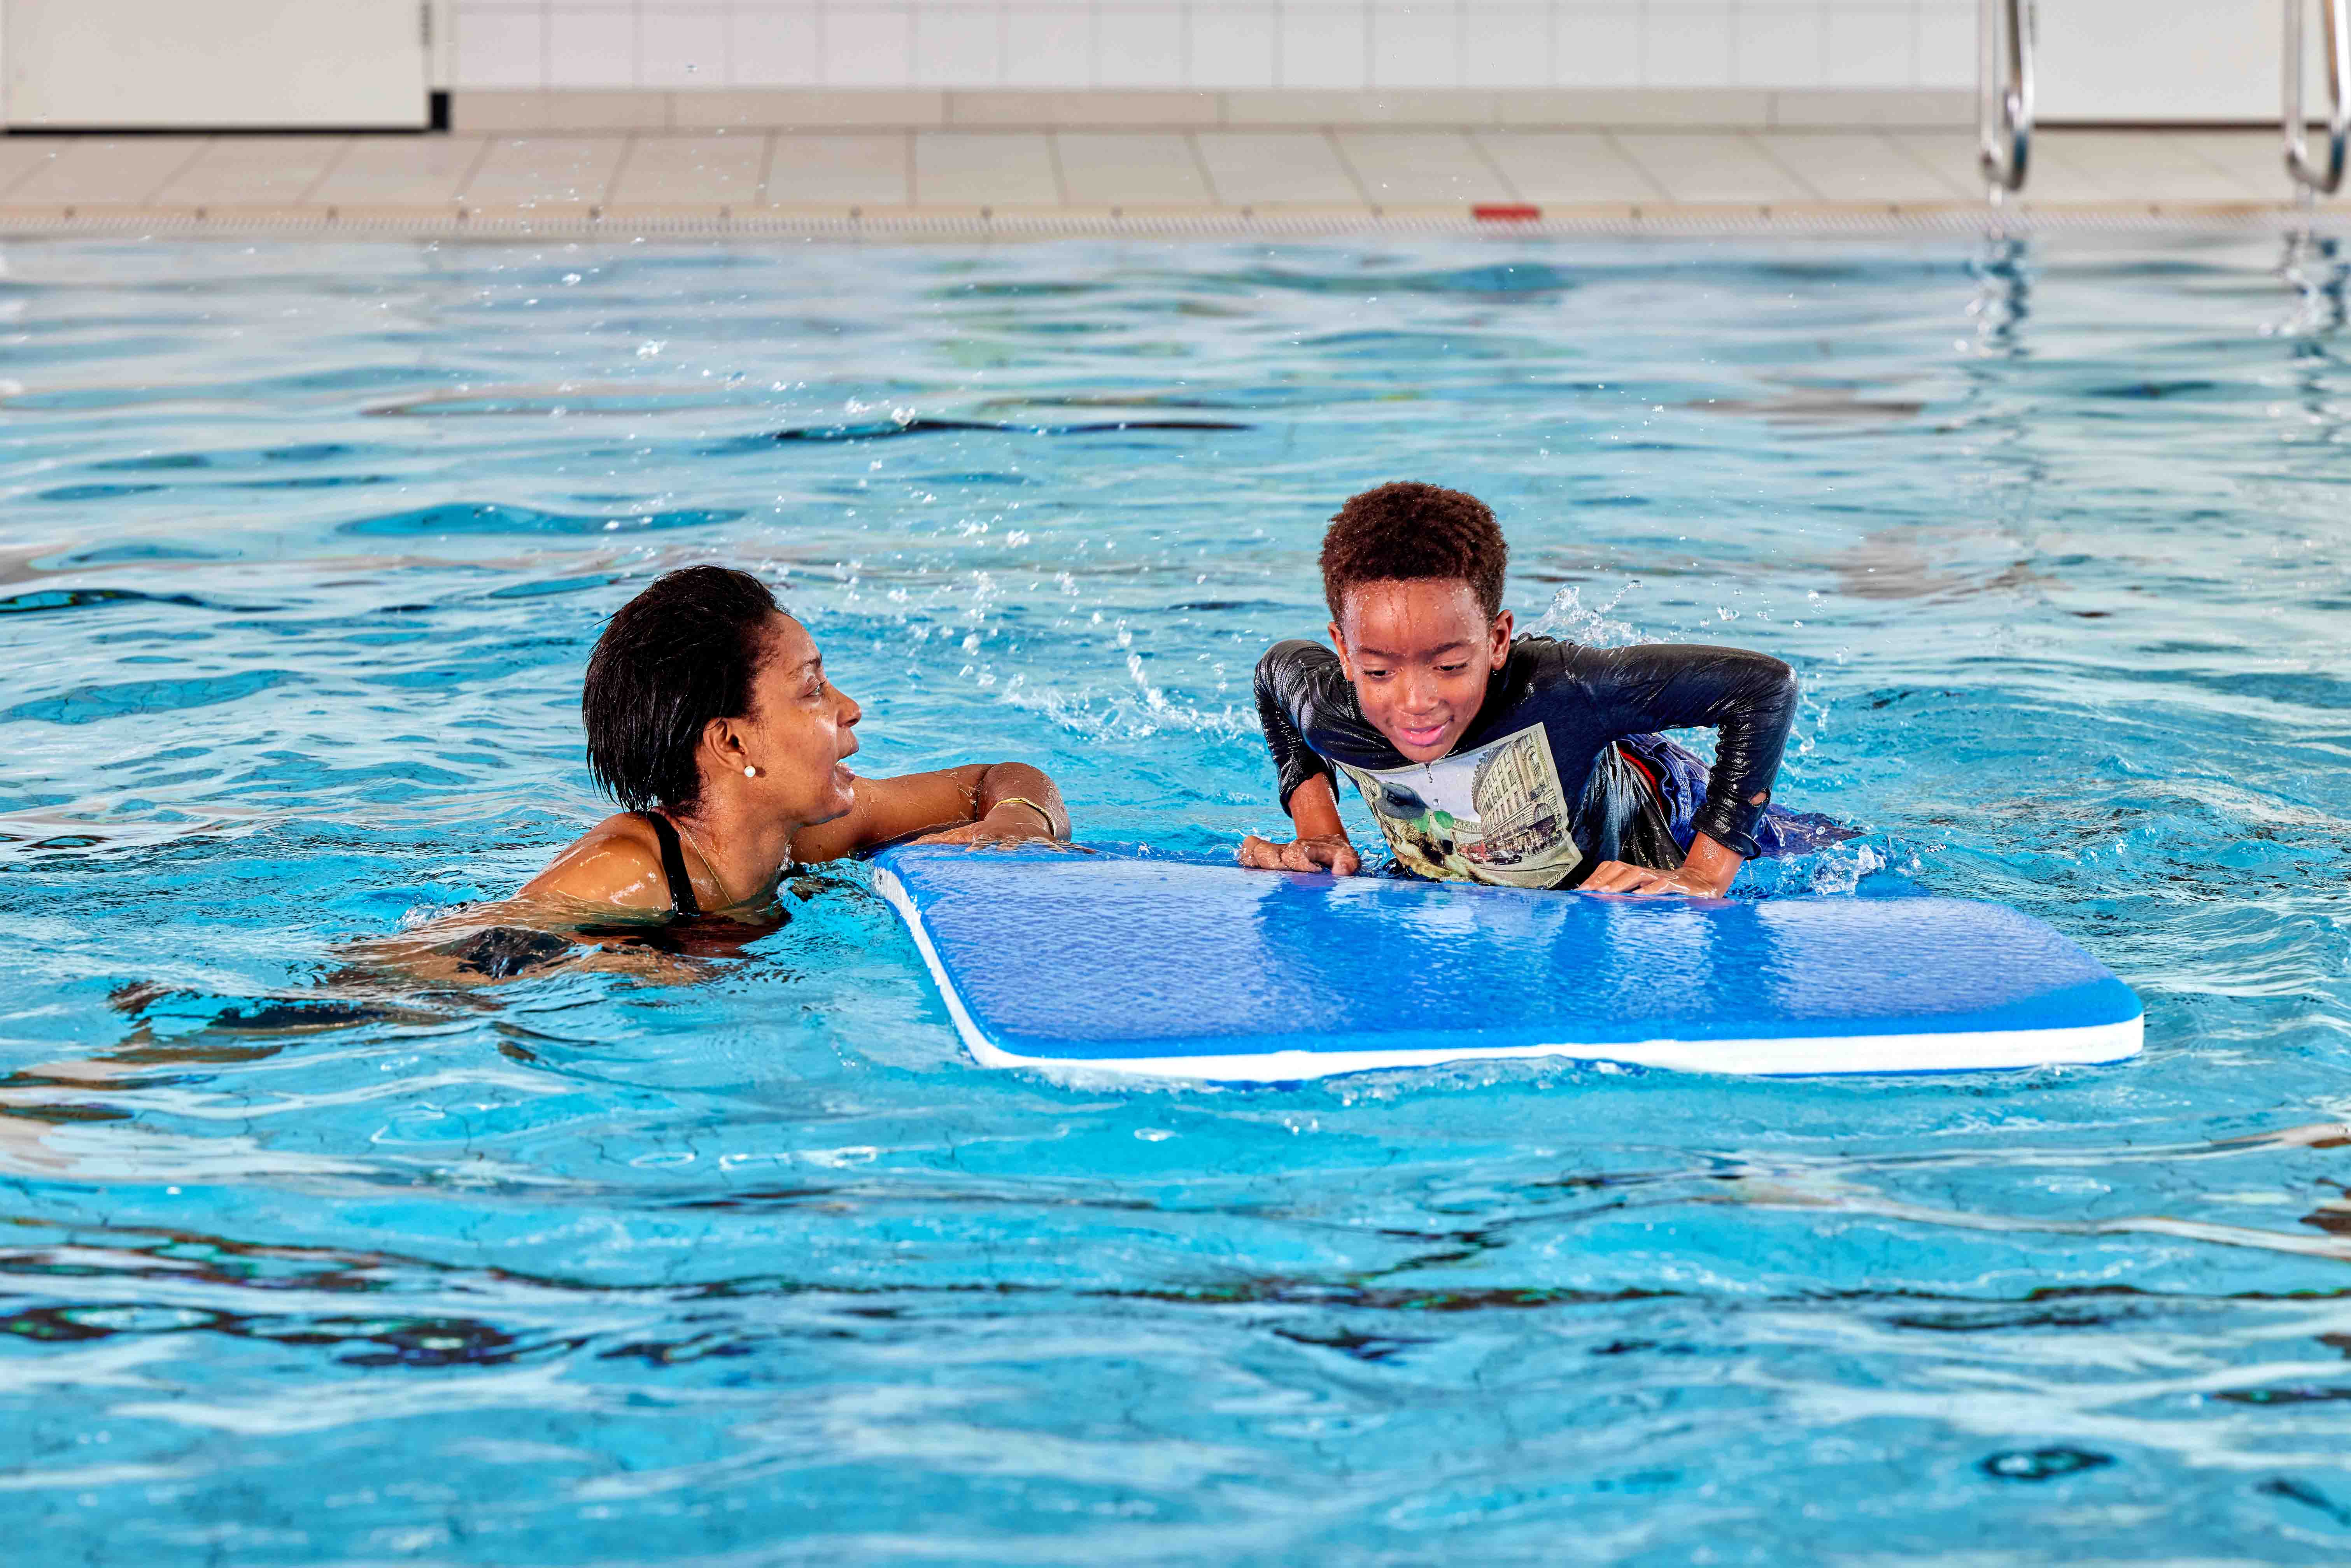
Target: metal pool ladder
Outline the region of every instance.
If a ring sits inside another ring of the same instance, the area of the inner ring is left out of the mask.
[[[1997,206],[2006,194],[2020,191],[2026,180],[2033,120],[2032,14],[2031,0],[1980,0],[1980,66],[1979,165],[1987,182],[1990,199]],[[2324,0],[2339,8],[2346,0]]]
[[[2305,205],[2318,194],[2333,194],[2340,188],[2346,170],[2346,133],[2351,133],[2351,98],[2346,95],[2351,83],[2351,26],[2346,26],[2346,0],[2319,0],[2324,17],[2323,35],[2329,97],[2326,154],[2323,167],[2311,162],[2304,99],[2304,26],[2308,0],[2285,0],[2283,68],[2283,125],[2285,162]]]

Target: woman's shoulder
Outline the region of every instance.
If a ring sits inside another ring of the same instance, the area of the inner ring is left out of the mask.
[[[651,825],[639,814],[623,812],[610,816],[557,855],[551,863],[520,891],[519,898],[633,909],[667,910],[672,903],[660,845]]]

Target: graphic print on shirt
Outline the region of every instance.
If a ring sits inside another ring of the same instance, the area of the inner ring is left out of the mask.
[[[1543,727],[1538,723],[1481,747],[1432,762],[1377,770],[1340,763],[1364,797],[1397,859],[1408,869],[1426,877],[1534,888],[1552,888],[1573,873],[1583,858],[1572,834],[1568,807]]]

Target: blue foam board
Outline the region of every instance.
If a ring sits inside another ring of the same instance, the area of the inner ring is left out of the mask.
[[[1385,878],[1291,874],[1149,855],[907,845],[874,856],[876,884],[907,923],[965,1043],[980,1063],[1238,1082],[1270,1082],[1472,1059],[1554,1056],[1711,1072],[1782,1074],[1941,1071],[2116,1061],[2140,1050],[2143,1013],[2136,995],[2095,958],[2046,924],[2001,904],[1940,898],[1779,897],[1754,902],[1552,893]]]

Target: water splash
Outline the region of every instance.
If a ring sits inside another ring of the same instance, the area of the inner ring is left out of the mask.
[[[1171,700],[1164,689],[1149,682],[1139,655],[1130,652],[1125,662],[1134,690],[1083,688],[1074,691],[1031,685],[1019,677],[1002,693],[1000,700],[1018,708],[1040,714],[1071,734],[1089,740],[1139,740],[1165,735],[1198,735],[1220,741],[1256,740],[1262,733],[1253,708],[1246,710],[1230,704],[1216,706]]]
[[[1595,647],[1615,647],[1643,644],[1658,641],[1625,621],[1614,619],[1611,614],[1626,595],[1641,586],[1639,579],[1626,579],[1602,604],[1587,607],[1583,602],[1581,586],[1573,584],[1560,587],[1543,615],[1525,631],[1531,635],[1550,637]]]

